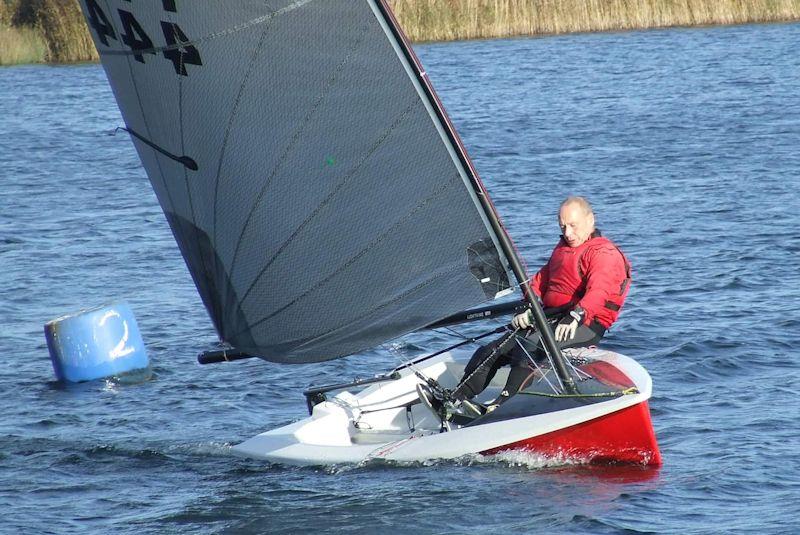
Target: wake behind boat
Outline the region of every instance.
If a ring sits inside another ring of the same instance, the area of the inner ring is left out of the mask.
[[[443,419],[418,401],[417,383],[451,389],[463,368],[459,355],[447,352],[400,368],[359,392],[341,391],[327,400],[325,387],[310,393],[311,418],[246,441],[235,450],[246,455],[294,463],[358,462],[370,458],[418,460],[518,448],[588,459],[658,464],[660,460],[647,407],[651,389],[648,373],[627,357],[599,351],[572,360],[561,353],[510,238],[425,73],[384,0],[249,0],[177,2],[173,0],[80,0],[125,123],[220,340],[232,350],[201,355],[201,362],[228,360],[231,354],[287,364],[316,362],[349,356],[455,316],[467,321],[487,319],[496,309],[469,310],[519,290],[541,336],[546,359],[534,384],[494,411],[475,418]]]

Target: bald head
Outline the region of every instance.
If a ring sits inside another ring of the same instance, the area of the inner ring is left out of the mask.
[[[593,215],[593,210],[591,205],[587,199],[583,197],[579,196],[568,196],[561,204],[560,209],[562,209],[566,206],[573,205],[579,206],[585,215]]]
[[[595,221],[593,211],[589,202],[584,197],[568,197],[561,204],[558,218],[563,237],[566,243],[571,247],[578,247],[587,241],[595,229]]]

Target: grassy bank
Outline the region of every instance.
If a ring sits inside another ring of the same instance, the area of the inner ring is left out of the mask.
[[[675,26],[730,24],[800,20],[800,0],[388,0],[412,42],[432,41],[633,29]],[[97,55],[76,0],[0,0],[0,65],[19,63],[96,61]]]
[[[800,20],[800,0],[389,0],[411,41],[432,41],[497,37],[653,28],[660,27],[730,24]]]
[[[77,0],[0,0],[0,65],[24,63],[64,63],[86,61],[96,61],[98,56],[82,14]]]
[[[30,27],[13,27],[9,25],[0,25],[0,65],[7,65],[33,63],[41,62],[45,56],[46,52],[46,45],[39,32]]]

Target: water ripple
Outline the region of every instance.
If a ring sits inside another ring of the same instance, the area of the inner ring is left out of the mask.
[[[217,342],[215,334],[127,135],[115,131],[123,123],[100,66],[4,68],[0,74],[0,173],[0,271],[4,276],[0,299],[0,389],[8,401],[0,428],[0,507],[8,533],[298,533],[320,525],[328,532],[495,533],[499,532],[642,533],[792,533],[800,513],[800,465],[797,460],[799,369],[797,355],[800,229],[800,104],[797,24],[597,34],[429,45],[417,49],[519,249],[532,270],[545,261],[557,237],[556,206],[567,194],[585,194],[594,202],[600,227],[624,248],[634,267],[634,283],[622,317],[603,343],[642,362],[654,378],[652,413],[665,464],[659,471],[588,465],[521,454],[441,462],[295,468],[237,458],[229,446],[259,432],[306,416],[302,391],[306,386],[373,374],[450,340],[440,333],[421,333],[364,355],[313,366],[284,367],[253,361],[201,367],[194,356]],[[133,383],[97,381],[68,387],[55,382],[42,332],[43,323],[61,314],[125,298],[134,309],[153,366],[151,379]]]

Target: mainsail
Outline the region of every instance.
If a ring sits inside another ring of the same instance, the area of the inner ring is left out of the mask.
[[[125,123],[203,301],[222,340],[240,350],[274,362],[315,362],[348,355],[423,327],[443,317],[491,299],[509,288],[509,260],[502,252],[503,237],[467,158],[382,0],[80,0]]]

